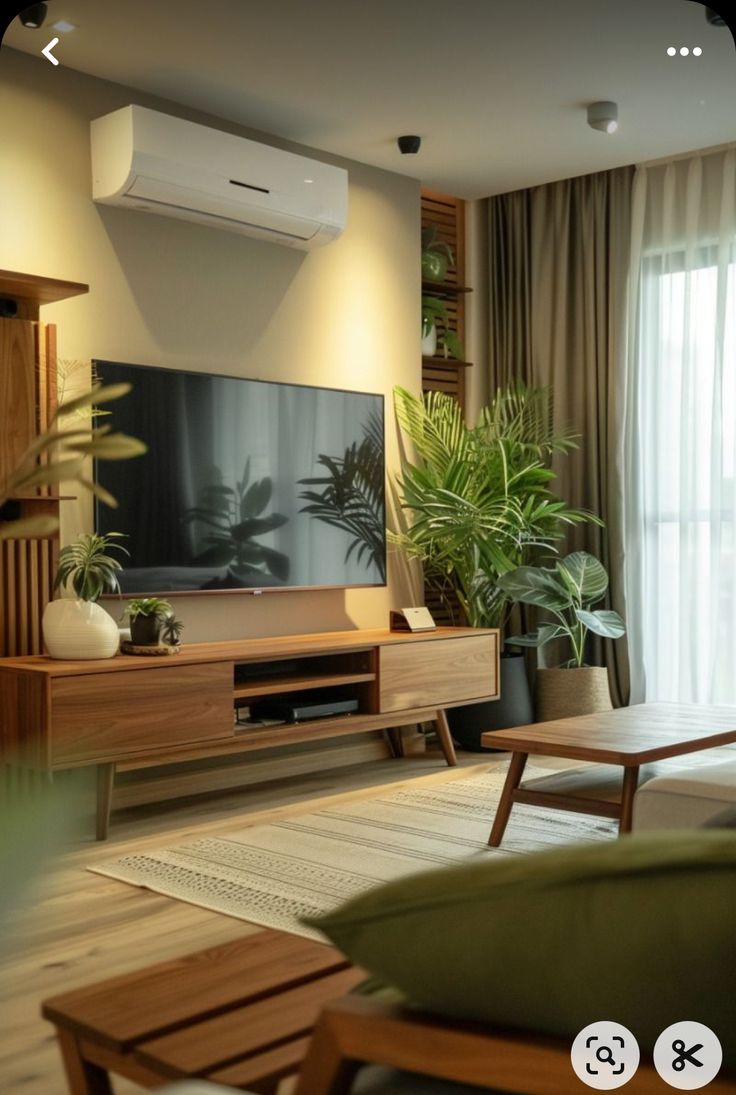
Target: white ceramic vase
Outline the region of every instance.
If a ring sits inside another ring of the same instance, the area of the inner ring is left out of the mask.
[[[435,356],[437,347],[437,330],[434,323],[422,337],[422,355],[429,357]]]
[[[42,627],[44,642],[49,655],[53,658],[73,660],[111,658],[117,653],[119,645],[119,630],[117,624],[105,610],[95,603],[77,599],[61,598],[47,604],[42,617]]]

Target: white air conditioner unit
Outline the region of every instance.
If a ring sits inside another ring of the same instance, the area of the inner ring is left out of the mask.
[[[303,249],[329,243],[345,229],[347,210],[347,172],[343,169],[132,104],[91,122],[93,198],[96,202],[172,216]]]

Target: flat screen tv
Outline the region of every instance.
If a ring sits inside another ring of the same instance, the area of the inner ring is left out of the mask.
[[[106,384],[129,382],[133,391],[112,406],[116,428],[144,440],[148,454],[132,460],[99,462],[94,471],[98,482],[118,499],[119,509],[96,505],[97,532],[122,531],[129,554],[120,580],[123,593],[140,595],[210,591],[264,591],[386,584],[385,531],[384,396],[97,360],[94,364],[99,379]]]

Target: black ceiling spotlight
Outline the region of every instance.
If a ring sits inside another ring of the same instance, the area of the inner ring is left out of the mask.
[[[47,14],[47,4],[43,2],[39,2],[32,5],[23,10],[19,15],[19,19],[24,26],[31,29],[39,29],[43,24]]]
[[[397,142],[399,150],[402,154],[414,154],[418,153],[421,145],[421,137],[416,135],[404,135],[397,138]]]
[[[725,26],[726,24],[725,19],[717,12],[714,9],[706,7],[705,12],[707,21],[714,26]]]

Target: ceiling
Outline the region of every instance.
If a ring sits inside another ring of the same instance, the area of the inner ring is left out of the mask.
[[[64,35],[53,51],[63,65],[156,94],[285,139],[418,178],[425,186],[471,199],[558,179],[736,140],[736,53],[730,29],[709,26],[702,4],[686,0],[279,0],[49,0],[49,14],[42,30],[29,30],[14,21],[2,43],[37,55],[57,32],[51,25],[63,17],[78,28]],[[585,105],[605,98],[619,102],[620,131],[610,136],[587,127]],[[419,133],[423,144],[418,155],[401,156],[396,147],[397,135]],[[668,46],[701,46],[702,56],[668,57]]]

